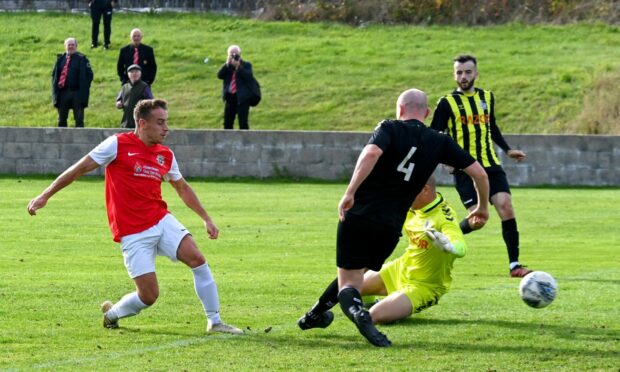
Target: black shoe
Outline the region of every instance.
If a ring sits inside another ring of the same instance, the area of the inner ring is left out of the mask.
[[[106,50],[108,50],[110,47],[110,45],[108,44],[104,44],[103,48]]]
[[[362,309],[354,314],[354,322],[362,335],[372,344],[379,347],[388,347],[392,345],[391,341],[382,333],[376,329],[372,322],[372,319],[368,311]]]
[[[308,318],[307,314],[303,316],[298,320],[297,324],[302,330],[306,330],[314,328],[327,328],[332,322],[334,318],[333,312],[329,310],[319,315],[316,319]]]
[[[93,44],[95,43],[91,44],[91,49],[97,48],[98,46],[98,44]]]

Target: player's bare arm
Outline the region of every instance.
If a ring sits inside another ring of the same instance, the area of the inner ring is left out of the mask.
[[[361,184],[368,176],[384,151],[379,147],[373,144],[370,144],[365,147],[359,157],[356,166],[349,184],[338,206],[339,219],[344,222],[344,215],[354,204],[354,197],[355,193]]]
[[[471,211],[467,217],[469,220],[472,228],[479,229],[488,221],[489,215],[488,207],[489,201],[489,186],[488,177],[483,167],[477,161],[472,164],[463,170],[463,171],[472,178],[477,192],[478,203],[476,207]]]
[[[507,151],[507,156],[519,162],[523,161],[526,157],[527,156],[525,152],[524,152],[520,150],[512,149]]]
[[[210,239],[217,239],[219,234],[219,229],[212,220],[202,205],[198,197],[191,187],[183,177],[175,181],[169,181],[179,196],[187,206],[191,209],[203,220]]]
[[[89,155],[85,155],[84,157],[67,169],[61,174],[39,195],[30,201],[27,207],[29,215],[36,215],[36,211],[44,207],[50,198],[59,191],[73,182],[84,174],[96,169],[100,166]]]

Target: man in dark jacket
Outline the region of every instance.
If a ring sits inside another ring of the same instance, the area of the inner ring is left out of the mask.
[[[76,127],[84,127],[84,109],[88,106],[90,85],[93,79],[93,73],[89,61],[86,56],[77,51],[77,41],[73,38],[67,38],[64,43],[66,53],[58,56],[52,74],[51,84],[52,90],[52,101],[54,106],[58,111],[58,127],[67,127],[68,110],[72,109],[75,121]]]
[[[99,44],[98,40],[99,32],[99,27],[101,19],[103,16],[104,36],[104,49],[109,49],[111,32],[111,24],[113,8],[116,5],[117,1],[111,0],[88,0],[92,22],[92,41],[91,48],[96,48]]]
[[[226,63],[222,66],[218,72],[218,78],[223,80],[222,95],[225,104],[224,115],[224,129],[233,129],[235,117],[237,115],[240,129],[249,129],[248,121],[250,105],[249,101],[253,96],[251,85],[254,80],[251,63],[242,59],[240,47],[236,45],[232,45],[228,47],[228,54]]]
[[[141,29],[136,28],[131,31],[130,36],[132,43],[120,49],[117,65],[117,73],[122,84],[128,83],[129,79],[127,74],[127,70],[129,66],[136,64],[140,66],[142,70],[142,80],[149,85],[152,85],[156,77],[157,69],[153,48],[147,45],[141,43],[143,36]]]
[[[127,70],[129,81],[123,85],[117,97],[116,106],[119,109],[123,109],[123,116],[121,122],[121,128],[135,128],[134,110],[136,106],[141,100],[154,98],[151,90],[148,84],[141,80],[141,70],[140,66],[135,64],[130,66]]]

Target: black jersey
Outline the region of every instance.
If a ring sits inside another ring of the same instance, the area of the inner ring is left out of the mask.
[[[386,225],[400,231],[404,222],[407,212],[416,196],[422,189],[436,168],[438,164],[446,164],[458,169],[464,169],[476,161],[455,143],[450,137],[426,127],[423,123],[417,120],[400,121],[396,120],[384,120],[376,128],[368,143],[380,147],[383,151],[372,171],[362,183],[356,192],[354,205],[348,212],[364,217],[382,225]]]

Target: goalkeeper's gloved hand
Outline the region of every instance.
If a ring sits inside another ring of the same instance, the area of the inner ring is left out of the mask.
[[[433,228],[430,224],[430,221],[426,220],[424,227],[424,231],[427,236],[432,242],[434,246],[444,251],[450,253],[455,254],[457,253],[453,245],[447,236]]]

